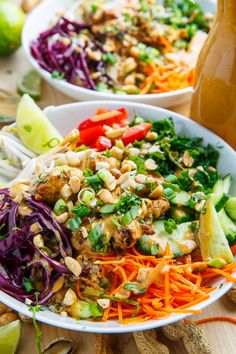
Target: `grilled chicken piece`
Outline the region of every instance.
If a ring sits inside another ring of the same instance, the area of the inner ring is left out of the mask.
[[[151,225],[145,224],[140,224],[142,232],[142,234],[147,235],[151,235],[155,234],[155,230],[154,229]]]
[[[80,230],[73,232],[72,236],[70,240],[71,243],[73,248],[77,251],[82,251],[83,248],[88,248],[88,246],[85,247],[85,245],[88,245],[88,243],[86,239],[84,238],[81,230]]]
[[[125,249],[133,246],[140,237],[141,239],[142,233],[142,229],[140,223],[135,220],[133,220],[129,226],[130,227],[121,227],[114,233],[113,238],[114,242],[114,246],[120,249]]]
[[[114,246],[117,248],[122,249],[126,249],[126,248],[131,246],[132,240],[132,235],[131,230],[125,227],[120,227],[115,233],[113,237],[114,242]]]
[[[35,190],[35,194],[34,196],[37,201],[44,202],[50,205],[54,205],[56,202],[60,197],[60,191],[61,189],[67,181],[67,179],[65,176],[61,175],[62,176],[50,176],[46,182],[42,182],[38,184]]]
[[[152,203],[148,203],[147,206],[147,215],[153,215],[155,219],[156,219],[163,215],[168,211],[170,207],[170,203],[169,202],[166,198],[163,197],[156,200],[152,200]]]

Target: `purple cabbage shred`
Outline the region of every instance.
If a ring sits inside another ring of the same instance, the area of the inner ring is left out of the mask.
[[[0,189],[0,196],[1,197],[0,204],[0,289],[10,295],[22,300],[28,297],[34,304],[36,291],[40,291],[39,300],[40,305],[44,303],[55,293],[55,289],[54,285],[57,280],[69,273],[68,268],[60,262],[66,257],[72,255],[72,250],[69,241],[70,231],[56,221],[53,216],[49,207],[43,203],[35,201],[32,197],[25,198],[25,202],[32,211],[30,214],[23,216],[19,214],[19,205],[12,200],[7,189]],[[38,232],[43,234],[45,249],[39,248],[34,244],[33,240],[34,236]],[[29,287],[24,283],[28,281],[33,285]],[[38,231],[34,230],[33,226],[37,225]]]

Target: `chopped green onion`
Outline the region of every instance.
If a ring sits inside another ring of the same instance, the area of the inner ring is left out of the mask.
[[[126,226],[127,226],[131,223],[132,219],[130,213],[131,212],[128,212],[123,216],[122,221],[125,227]]]
[[[106,169],[102,169],[98,171],[97,174],[101,180],[105,182],[111,178],[113,177],[111,173],[107,170]]]
[[[146,288],[140,289],[139,285],[135,282],[130,282],[124,285],[124,289],[132,291],[136,294],[142,294],[146,292]]]
[[[172,188],[166,188],[165,190],[164,188],[163,194],[166,198],[171,199],[173,199],[175,196],[176,195]]]
[[[83,175],[86,177],[91,176],[93,175],[93,171],[91,169],[87,168],[83,171]]]
[[[102,214],[111,214],[115,213],[116,209],[116,206],[111,204],[105,204],[105,205],[101,207],[100,212]]]
[[[124,225],[124,226],[128,226],[132,221],[133,220],[137,217],[139,210],[140,207],[139,206],[135,206],[133,207],[132,207],[129,211],[125,213],[122,219],[122,221]]]
[[[155,256],[156,255],[158,254],[158,246],[156,245],[151,245],[150,251],[151,255]]]
[[[175,185],[170,183],[164,183],[166,182],[162,183],[163,188],[166,189],[172,189],[174,191],[178,191],[178,186]]]
[[[108,63],[111,64],[115,64],[117,61],[115,55],[111,53],[107,52],[108,53],[104,53],[103,56],[103,60]]]
[[[165,177],[165,180],[169,181],[167,182],[175,183],[177,181],[177,177],[173,174],[169,174],[169,175]]]
[[[91,183],[96,183],[101,182],[101,180],[97,174],[95,175],[86,177],[86,180],[89,182],[87,183],[93,184]]]
[[[177,229],[177,225],[174,219],[169,218],[169,219],[164,221],[164,227],[166,232],[170,234],[172,234],[173,230],[176,229]]]
[[[81,217],[79,218],[86,216],[90,214],[90,210],[87,206],[80,204],[82,205],[79,205],[72,209],[71,212],[74,214],[76,214],[76,216]]]
[[[82,223],[80,218],[78,217],[70,219],[68,221],[68,226],[71,231],[74,231],[78,230]]]
[[[56,215],[59,215],[63,213],[67,210],[67,205],[64,201],[63,199],[60,199],[55,203],[53,211]]]
[[[83,203],[87,205],[89,205],[92,200],[94,197],[94,193],[92,191],[85,189],[86,190],[82,190],[84,191],[82,192],[80,197]]]

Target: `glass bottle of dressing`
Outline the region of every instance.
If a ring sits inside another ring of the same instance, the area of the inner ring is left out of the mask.
[[[215,21],[199,57],[196,69],[196,80],[191,107],[191,118],[213,131],[223,138],[236,149],[236,0],[218,0],[217,14]]]

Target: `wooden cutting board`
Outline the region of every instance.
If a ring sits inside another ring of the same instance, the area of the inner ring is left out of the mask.
[[[16,54],[9,58],[5,59],[0,59],[0,113],[14,117],[15,113],[18,96],[14,94],[9,96],[2,91],[15,92],[16,87],[16,83],[19,77],[30,69],[29,65],[21,48]],[[205,334],[212,346],[212,354],[231,354],[236,353],[236,326],[226,323],[213,323],[202,325],[204,330]],[[42,324],[43,338],[44,345],[58,337],[71,337],[77,342],[78,346],[77,354],[93,354],[94,350],[96,335],[92,334],[70,331]],[[225,297],[205,309],[202,315],[196,316],[193,318],[200,318],[210,316],[232,316],[236,317],[236,305],[233,304]],[[41,107],[52,105],[56,105],[74,101],[63,95],[50,86],[45,82],[43,82],[42,94],[42,98],[39,103]],[[36,354],[35,343],[35,333],[32,325],[23,325],[22,335],[19,349],[17,354]],[[133,340],[132,335],[128,334],[117,335],[115,354],[137,354],[139,353]],[[160,330],[160,339],[167,344],[170,349],[170,353],[175,354],[186,354],[182,345],[178,343],[172,343],[163,336]],[[187,115],[189,112],[189,104],[185,104],[177,107],[172,107],[173,111]]]

